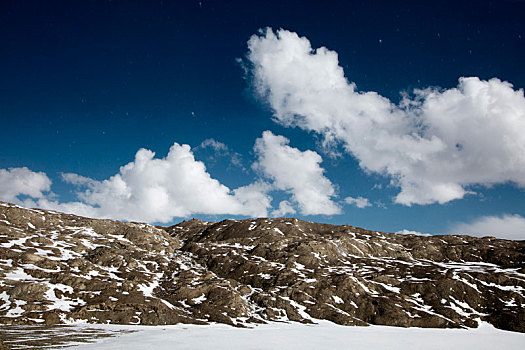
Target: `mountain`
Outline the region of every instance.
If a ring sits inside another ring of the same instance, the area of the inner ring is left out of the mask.
[[[95,219],[37,209],[27,209],[0,201],[0,324],[58,324],[84,320],[91,323],[143,324],[150,325],[184,323],[204,324],[214,322],[243,326],[270,321],[294,321],[309,323],[322,318],[339,324],[364,326],[371,324],[410,327],[477,327],[479,319],[502,329],[525,332],[525,241],[447,235],[426,237],[371,231],[347,225],[337,226],[284,218],[206,222],[194,219],[169,227],[155,227],[147,224]]]

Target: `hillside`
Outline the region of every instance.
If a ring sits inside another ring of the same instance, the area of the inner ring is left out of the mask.
[[[270,321],[295,321],[308,323],[322,318],[343,325],[388,325],[408,327],[476,327],[481,319],[501,329],[525,332],[525,242],[449,235],[427,237],[377,232],[346,225],[337,226],[284,218],[213,222],[190,220],[171,227],[156,227],[146,224],[94,219],[36,209],[27,209],[0,201],[0,324],[57,324],[84,320],[91,323],[142,324],[148,325],[186,323],[202,324],[216,322],[242,326]]]

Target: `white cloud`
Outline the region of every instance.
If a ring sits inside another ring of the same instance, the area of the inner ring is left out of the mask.
[[[25,207],[35,207],[67,213],[74,214],[86,217],[97,218],[107,218],[118,219],[104,212],[101,208],[97,208],[82,202],[59,202],[59,201],[47,198],[42,198],[30,205],[24,204]]]
[[[525,240],[525,218],[519,215],[511,215],[507,214],[500,216],[483,216],[470,223],[459,223],[452,226],[450,232],[470,235],[478,237],[493,236],[498,238],[520,240]]]
[[[281,217],[285,216],[289,214],[294,214],[297,212],[296,211],[293,207],[289,201],[284,200],[279,203],[279,208],[273,211],[272,211],[271,215],[274,217]]]
[[[336,194],[333,185],[324,175],[324,170],[320,165],[322,159],[319,154],[310,150],[304,151],[288,146],[289,140],[282,136],[275,135],[269,131],[265,131],[261,138],[257,138],[254,148],[258,160],[253,164],[253,168],[259,171],[266,177],[273,181],[272,185],[277,189],[287,191],[291,194],[291,200],[297,204],[302,214],[307,215],[323,214],[328,215],[341,213],[340,207],[330,199]]]
[[[229,151],[229,150],[226,144],[222,143],[211,138],[210,139],[206,139],[201,143],[199,147],[203,148],[207,148],[207,147],[211,148],[217,152],[226,151],[226,152]]]
[[[395,232],[396,234],[403,235],[408,235],[425,236],[432,236],[431,234],[418,232],[419,231],[415,231],[404,229],[403,230]]]
[[[248,185],[231,190],[210,176],[203,162],[196,161],[190,146],[174,143],[165,158],[155,158],[155,152],[142,148],[136,153],[134,161],[122,166],[117,174],[101,181],[73,173],[62,173],[62,180],[76,187],[77,202],[59,202],[50,190],[51,182],[45,173],[37,173],[26,168],[0,169],[0,199],[25,206],[38,207],[90,217],[152,222],[169,222],[177,217],[186,217],[193,214],[267,216],[273,199],[267,193],[278,189],[289,192],[293,203],[281,201],[278,208],[272,211],[273,217],[296,213],[295,204],[304,215],[321,214],[330,215],[340,213],[340,207],[331,200],[335,193],[332,183],[324,176],[324,171],[320,166],[322,159],[316,152],[299,150],[288,146],[288,139],[266,131],[256,142],[254,149],[258,157],[253,167],[259,170],[261,175],[272,180],[270,184],[260,179]],[[227,146],[209,138],[199,147],[211,147],[218,151],[229,150]]]
[[[211,177],[202,162],[196,161],[188,145],[180,145],[175,143],[165,158],[155,158],[155,153],[146,149],[141,149],[136,153],[135,160],[120,168],[119,172],[108,179],[100,181],[74,174],[62,174],[63,180],[84,189],[77,192],[77,197],[82,201],[61,203],[42,192],[49,191],[51,182],[44,173],[36,173],[26,168],[18,168],[0,171],[0,199],[17,203],[17,196],[23,194],[36,200],[23,203],[48,209],[73,213],[86,216],[150,222],[169,222],[175,217],[185,217],[195,213],[206,214],[225,214],[255,216],[267,216],[267,211],[271,206],[271,198],[265,193],[270,189],[266,183],[258,182],[232,190]]]
[[[118,219],[137,220],[152,222],[167,222],[176,217],[185,217],[194,213],[209,214],[230,214],[256,216],[265,216],[270,202],[262,187],[253,185],[236,189],[232,192],[229,188],[221,184],[210,176],[202,162],[196,161],[188,145],[180,145],[176,143],[171,147],[167,156],[161,159],[155,158],[154,152],[142,148],[136,153],[135,160],[122,167],[119,173],[103,181],[83,181],[88,190],[79,193],[79,198],[88,204],[96,208],[100,215]],[[78,180],[69,175],[65,179],[78,184]]]
[[[212,138],[204,140],[196,149],[200,149],[211,148],[214,152],[216,156],[225,157],[229,158],[232,165],[245,170],[245,169],[242,163],[242,155],[236,152],[232,152],[229,147],[225,144]]]
[[[364,208],[372,206],[372,205],[367,198],[365,198],[360,196],[356,198],[350,197],[346,197],[345,200],[346,203],[351,205],[355,205],[358,208]]]
[[[339,64],[337,53],[323,47],[313,50],[307,39],[285,30],[273,31],[269,29],[251,37],[248,43],[249,51],[247,57],[251,61],[254,88],[273,108],[275,121],[285,126],[295,126],[322,134],[325,147],[341,143],[347,152],[357,158],[362,169],[390,176],[393,184],[401,189],[394,201],[405,205],[443,203],[462,198],[469,193],[468,186],[476,184],[487,185],[510,182],[525,188],[525,99],[522,90],[514,90],[511,84],[495,79],[484,81],[476,77],[460,78],[457,88],[442,90],[431,88],[414,91],[411,97],[407,95],[398,106],[375,92],[359,92],[354,83],[347,81]]]
[[[51,181],[44,172],[34,172],[26,167],[20,167],[18,168],[0,169],[0,199],[4,201],[10,202],[22,205],[32,206],[35,203],[27,199],[23,200],[20,196],[26,196],[36,199],[43,198],[50,195],[49,193],[44,193],[50,191]]]
[[[90,178],[86,177],[73,173],[62,173],[61,176],[62,176],[62,180],[68,183],[75,185],[93,185],[97,182],[96,181]]]

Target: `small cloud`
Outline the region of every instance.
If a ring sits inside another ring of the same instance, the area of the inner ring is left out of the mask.
[[[238,153],[235,153],[231,154],[231,164],[235,166],[244,170],[246,170],[245,169],[242,163],[242,156]]]
[[[62,173],[61,176],[63,181],[77,186],[87,186],[92,185],[96,183],[96,181],[90,178],[86,177],[73,173]]]
[[[19,168],[0,169],[0,199],[9,202],[26,206],[34,206],[34,201],[26,199],[22,201],[21,197],[26,196],[35,199],[44,198],[51,195],[49,192],[52,182],[44,172],[36,172],[32,171],[26,167],[17,167]]]
[[[418,232],[419,231],[413,231],[405,229],[403,229],[403,230],[395,232],[395,234],[404,235],[408,235],[425,236],[432,236],[431,234]]]
[[[199,147],[202,148],[211,148],[215,151],[217,152],[222,151],[229,151],[228,146],[221,142],[217,141],[212,138],[210,138],[205,140],[201,143]]]
[[[504,239],[521,240],[525,240],[525,218],[519,215],[505,214],[501,216],[486,216],[480,217],[469,223],[457,223],[452,226],[449,231],[453,233],[464,234],[477,237],[491,236]]]
[[[360,197],[355,198],[353,197],[346,197],[345,200],[346,203],[352,205],[356,206],[358,208],[364,208],[372,206],[373,205],[369,202],[368,198]]]
[[[274,217],[281,217],[285,216],[289,214],[294,214],[297,212],[296,211],[292,206],[290,202],[285,200],[286,201],[281,201],[279,205],[279,208],[273,211],[272,211],[271,215]]]
[[[246,170],[242,163],[242,155],[236,152],[231,151],[229,147],[225,144],[212,138],[210,138],[205,140],[197,147],[193,150],[205,149],[207,148],[213,150],[216,157],[223,157],[230,158],[230,164],[243,170]]]
[[[383,202],[379,200],[379,201],[374,202],[374,205],[378,207],[378,208],[387,209],[387,207]]]

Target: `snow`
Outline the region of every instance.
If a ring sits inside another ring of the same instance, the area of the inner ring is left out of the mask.
[[[386,289],[392,292],[400,294],[400,288],[398,287],[394,287],[387,284],[381,283],[376,281],[372,281],[372,279],[370,282],[380,285]]]
[[[170,309],[172,310],[176,308],[174,305],[163,299],[160,299],[160,301],[164,304]]]
[[[305,269],[305,266],[304,265],[297,262],[294,262],[294,265],[296,269],[300,270]]]
[[[117,235],[111,234],[107,234],[107,236],[111,237],[120,241],[127,242],[125,243],[133,244],[130,240],[125,238],[124,235]]]
[[[124,334],[114,338],[103,338],[97,343],[65,348],[72,350],[109,350],[122,349],[131,350],[149,348],[160,350],[169,349],[213,349],[217,350],[228,349],[302,349],[328,349],[332,350],[343,349],[401,349],[405,350],[420,349],[449,349],[472,348],[478,350],[500,348],[508,350],[522,349],[525,342],[525,334],[498,330],[484,322],[478,329],[440,329],[402,328],[382,326],[358,327],[339,326],[327,321],[317,321],[319,324],[275,323],[257,326],[252,329],[243,329],[217,324],[205,326],[191,325],[157,326],[88,325],[109,331],[122,330],[136,330],[137,332]],[[88,327],[85,325],[79,325],[75,327]]]
[[[11,241],[7,243],[1,243],[0,246],[4,248],[11,248],[15,245],[19,246],[23,246],[26,242],[27,240],[37,236],[27,236],[25,237],[19,238]]]
[[[46,306],[48,310],[53,310],[55,309],[67,312],[70,312],[75,306],[80,305],[85,305],[85,301],[79,298],[72,299],[62,294],[60,298],[57,297],[55,290],[59,290],[63,293],[69,293],[69,294],[74,292],[73,288],[70,286],[58,283],[59,284],[54,284],[47,282],[44,283],[48,286],[48,289],[45,293],[46,298],[51,302],[51,305]]]
[[[205,295],[206,294],[202,294],[200,297],[194,298],[192,300],[194,304],[200,304],[207,299]]]
[[[342,304],[344,303],[343,299],[339,298],[341,297],[336,296],[332,296],[333,300],[338,304]]]
[[[5,273],[5,277],[4,278],[8,280],[19,281],[38,281],[40,280],[26,273],[22,268],[19,267],[15,270],[13,270],[7,273]]]
[[[21,316],[25,310],[23,308],[19,307],[27,304],[27,302],[26,301],[20,300],[16,300],[15,303],[15,308],[11,308],[5,316],[5,317],[12,318],[16,318]]]
[[[0,311],[8,310],[9,309],[11,304],[9,296],[6,291],[2,291],[4,292],[0,293],[0,300],[2,303],[0,306]]]
[[[241,245],[241,244],[236,242],[236,243],[231,244],[227,243],[214,243],[213,246],[216,247],[223,247],[240,249],[249,250],[255,248],[255,245]]]
[[[283,236],[284,236],[284,234],[279,228],[275,227],[274,226],[274,231],[275,231],[279,234]]]
[[[522,287],[518,285],[514,286],[504,286],[493,283],[489,283],[480,280],[479,282],[484,285],[488,287],[495,287],[502,290],[507,291],[513,291],[523,296],[522,291],[525,291],[525,288]]]
[[[306,311],[306,306],[300,304],[293,300],[288,297],[284,297],[280,296],[281,299],[287,300],[290,304],[290,305],[294,307],[301,317],[308,320],[312,320],[312,318]]]

